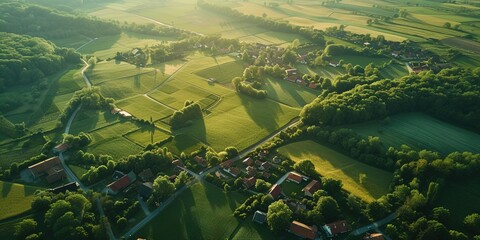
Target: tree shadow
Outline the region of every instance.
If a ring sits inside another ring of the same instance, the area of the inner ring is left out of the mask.
[[[2,186],[2,196],[3,198],[7,197],[9,193],[11,190],[13,184],[9,182],[4,182],[0,183],[4,186]]]
[[[192,189],[188,190],[183,193],[181,198],[183,214],[182,218],[184,222],[183,223],[186,229],[186,234],[188,235],[188,239],[197,239],[201,240],[204,239],[202,234],[202,230],[194,212],[191,211],[192,208],[195,208],[196,205],[194,195],[193,197]]]
[[[239,93],[236,94],[240,99],[242,104],[250,118],[254,121],[256,125],[263,129],[270,131],[274,131],[280,127],[277,122],[280,114],[283,114],[283,110],[280,108],[279,104],[269,99],[256,99],[252,97]],[[268,104],[268,101],[275,103],[276,104]]]
[[[206,198],[207,198],[209,203],[212,208],[221,208],[227,205],[227,196],[222,190],[208,182],[204,182],[203,185],[205,193]]]

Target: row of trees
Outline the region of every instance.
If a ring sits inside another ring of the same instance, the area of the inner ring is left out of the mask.
[[[197,103],[193,101],[187,100],[185,103],[183,108],[174,112],[170,120],[170,124],[172,129],[177,129],[191,124],[193,120],[199,119],[203,118],[202,110],[200,105]]]

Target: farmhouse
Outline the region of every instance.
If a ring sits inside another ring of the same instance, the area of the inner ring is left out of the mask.
[[[152,182],[147,182],[140,184],[138,187],[138,193],[141,197],[145,199],[149,198],[152,193],[153,189],[153,185]]]
[[[151,169],[150,168],[146,168],[148,169],[144,169],[142,172],[141,171],[138,175],[140,179],[144,182],[147,182],[153,180],[154,175],[153,174]]]
[[[252,217],[252,221],[256,222],[260,224],[261,224],[265,223],[267,218],[267,214],[258,210],[254,213],[253,219]]]
[[[321,183],[316,180],[312,180],[309,184],[302,189],[303,193],[304,191],[305,196],[313,197],[313,194],[321,188]]]
[[[302,181],[302,175],[299,174],[295,172],[290,172],[287,178],[287,180],[294,182],[298,184]]]
[[[61,163],[60,159],[57,157],[52,157],[36,164],[29,166],[28,169],[32,175],[34,179],[36,179],[41,176],[46,174],[47,176],[46,178],[48,183],[52,183],[59,180],[64,178],[66,175],[62,166]]]
[[[194,157],[194,161],[200,165],[204,167],[206,166],[206,160],[201,157],[197,155]]]
[[[49,191],[55,194],[61,193],[65,193],[67,191],[73,192],[78,190],[79,184],[76,182],[71,182],[66,184],[65,184],[61,186],[51,189]]]
[[[254,186],[256,182],[256,178],[255,177],[251,177],[249,178],[244,178],[243,181],[243,186],[247,189],[248,189],[253,186]]]
[[[348,231],[348,226],[345,220],[340,220],[342,221],[339,221],[327,224],[323,226],[323,228],[327,236],[330,237],[336,236],[338,234],[344,233]]]
[[[253,163],[253,159],[250,157],[247,158],[242,161],[242,163],[248,166],[251,166]]]
[[[383,235],[380,233],[366,233],[366,234],[363,239],[366,240],[383,240],[385,239]]]
[[[106,190],[107,194],[110,194],[115,195],[119,192],[127,187],[136,180],[136,176],[134,172],[132,171],[128,173],[128,174],[113,182],[108,185],[107,184]]]
[[[62,153],[69,149],[70,147],[70,145],[66,143],[62,143],[57,145],[56,145],[53,150],[54,153]]]
[[[289,232],[290,232],[293,234],[302,238],[309,239],[315,239],[316,235],[318,230],[316,226],[309,226],[300,222],[296,221],[293,221],[290,226]]]
[[[282,191],[281,187],[277,184],[274,184],[270,189],[268,193],[275,199],[277,199],[282,192]]]

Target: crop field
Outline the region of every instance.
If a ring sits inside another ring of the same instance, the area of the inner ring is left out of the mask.
[[[437,197],[436,203],[441,206],[443,206],[450,209],[451,217],[450,221],[454,226],[459,228],[462,227],[463,219],[468,215],[472,213],[478,213],[480,210],[480,206],[477,204],[480,200],[480,177],[476,177],[460,182],[456,182],[452,181],[443,186],[440,191]]]
[[[296,65],[297,70],[304,74],[308,74],[313,75],[317,74],[321,77],[326,78],[333,80],[338,76],[346,73],[345,69],[342,67],[323,66],[317,67],[312,67],[305,65]]]
[[[267,91],[267,96],[274,100],[290,106],[300,108],[314,100],[318,95],[320,91],[313,90],[305,86],[302,86],[298,84],[286,81],[282,79],[269,78],[265,79],[265,84],[262,88]]]
[[[116,160],[120,159],[120,158],[139,153],[143,148],[127,139],[123,137],[118,137],[116,138],[112,138],[107,141],[99,142],[89,145],[88,150],[92,153],[96,155],[105,154],[112,156]]]
[[[166,84],[159,89],[148,95],[156,100],[173,108],[178,109],[183,108],[185,101],[189,100],[197,102],[208,97],[211,93],[202,89],[192,85],[187,82],[182,82],[177,81]]]
[[[212,113],[201,120],[194,121],[192,125],[175,131],[174,134],[181,133],[187,134],[211,146],[218,151],[230,146],[235,146],[241,150],[251,145],[287,123],[299,114],[299,109],[293,108],[268,99],[259,100],[232,92],[231,94],[225,96],[220,103],[216,107],[212,109]],[[224,130],[229,128],[229,132]]]
[[[422,113],[407,113],[395,115],[390,117],[391,121],[387,124],[383,124],[378,121],[373,121],[365,123],[348,126],[359,134],[365,136],[379,136],[385,146],[391,146],[400,147],[403,143],[417,150],[426,149],[434,150],[444,154],[447,154],[454,151],[468,151],[476,153],[480,152],[480,135],[475,133],[455,126]]]
[[[452,37],[454,38],[448,38],[441,41],[447,45],[459,48],[467,51],[474,54],[480,54],[480,43],[479,43],[476,41],[471,40],[457,37]]]
[[[87,132],[92,131],[99,128],[107,126],[119,121],[118,117],[114,115],[107,111],[82,110],[78,112],[72,123],[70,130],[70,134],[77,134],[81,132]]]
[[[1,155],[0,164],[0,168],[8,168],[12,163],[16,162],[20,162],[28,159],[41,153],[42,148],[45,143],[44,137],[40,136],[34,136],[32,137],[7,143],[0,145],[0,157]]]
[[[323,145],[310,141],[303,141],[290,144],[279,148],[278,152],[296,162],[307,159],[311,160],[314,163],[316,171],[323,176],[343,181],[343,188],[366,201],[370,202],[389,192],[389,185],[393,178],[393,174],[389,172],[367,165],[331,149]],[[359,174],[364,173],[367,175],[367,181],[362,185],[359,181]]]
[[[155,121],[164,118],[174,113],[172,109],[160,104],[154,100],[153,100],[141,95],[136,97],[131,98],[115,103],[118,107],[130,113],[135,117],[147,120],[151,118]]]
[[[210,78],[215,78],[217,82],[224,84],[226,84],[230,83],[233,78],[236,77],[242,76],[243,72],[245,68],[244,63],[241,61],[232,61],[234,62],[229,62],[215,66],[196,72],[196,74],[202,77],[207,79]]]
[[[236,192],[226,193],[214,186],[207,183],[203,185],[197,183],[189,189],[183,192],[159,215],[137,233],[137,237],[142,237],[150,239],[162,239],[166,238],[177,239],[228,239],[240,223],[233,215],[233,211],[244,201],[246,197]]]
[[[269,227],[265,224],[261,225],[255,222],[251,221],[251,216],[248,216],[243,222],[241,226],[235,234],[231,239],[234,240],[261,240],[259,239],[266,240],[272,240],[277,239],[268,228]],[[291,238],[286,238],[289,239]]]
[[[148,146],[146,145],[151,144],[162,141],[171,136],[167,133],[157,128],[153,130],[139,129],[133,132],[127,134],[125,137],[143,146]]]
[[[174,140],[170,141],[164,145],[166,147],[173,153],[177,155],[181,155],[181,152],[190,153],[197,150],[202,146],[206,146],[204,143],[197,139],[187,134],[176,134],[173,139]]]
[[[25,212],[31,208],[31,203],[33,199],[34,192],[41,188],[7,182],[0,181],[0,190],[2,194],[0,198],[0,220]]]

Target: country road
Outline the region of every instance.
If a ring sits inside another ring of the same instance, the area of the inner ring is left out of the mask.
[[[365,226],[357,229],[350,232],[350,235],[358,236],[368,231],[372,230],[389,223],[391,222],[398,217],[398,212],[395,212],[382,219],[375,222]]]

